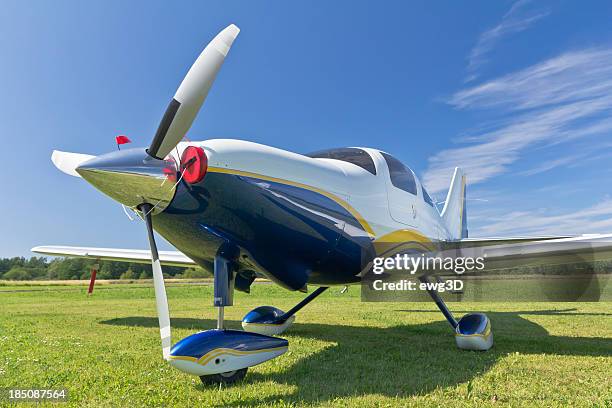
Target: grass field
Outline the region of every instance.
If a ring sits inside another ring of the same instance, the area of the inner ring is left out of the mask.
[[[612,406],[612,303],[463,303],[450,306],[459,315],[471,311],[486,311],[492,320],[496,345],[488,352],[470,352],[457,350],[449,327],[432,303],[361,303],[358,286],[343,294],[332,288],[299,313],[295,325],[282,336],[289,340],[289,350],[285,355],[250,369],[245,382],[229,388],[204,387],[198,379],[177,371],[162,361],[152,286],[100,286],[91,298],[85,295],[86,287],[62,286],[44,287],[0,286],[0,387],[27,387],[68,388],[70,406],[308,406],[312,405],[339,406]],[[214,327],[211,286],[170,285],[168,289],[174,341],[200,330]],[[271,284],[255,284],[250,295],[236,292],[234,306],[225,310],[229,328],[239,328],[242,315],[258,305],[273,305],[287,310],[305,295],[285,291]]]

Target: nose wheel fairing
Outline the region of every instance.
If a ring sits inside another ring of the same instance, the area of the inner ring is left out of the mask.
[[[222,330],[214,329],[193,334],[181,340],[171,348],[169,364],[182,371],[194,375],[210,375],[233,371],[256,365],[281,355],[287,351],[288,341],[284,339],[248,332],[232,330]]]

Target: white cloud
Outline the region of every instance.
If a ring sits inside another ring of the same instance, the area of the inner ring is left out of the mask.
[[[529,176],[546,172],[559,167],[574,168],[587,165],[596,161],[612,157],[612,152],[609,151],[609,144],[604,143],[590,144],[587,148],[573,149],[575,153],[545,161],[530,169],[518,172],[517,175]],[[584,132],[575,132],[578,133],[586,133]],[[574,133],[572,136],[577,137]],[[607,126],[608,130],[611,126]]]
[[[431,192],[439,192],[446,189],[454,167],[459,166],[466,170],[470,184],[479,183],[506,172],[526,151],[542,145],[564,143],[581,138],[597,135],[612,135],[612,120],[608,117],[612,111],[612,49],[594,48],[566,53],[530,67],[478,85],[460,90],[449,99],[449,104],[459,109],[492,109],[498,118],[487,124],[486,131],[466,135],[463,139],[463,146],[443,150],[429,158],[429,164],[423,180]]]
[[[585,156],[582,154],[575,154],[577,155],[572,155],[542,162],[542,163],[535,167],[518,173],[520,175],[529,176],[546,172],[555,168],[568,165],[573,163]]]
[[[476,71],[486,60],[486,54],[492,50],[496,43],[506,36],[523,31],[535,22],[548,15],[548,11],[531,12],[525,8],[530,2],[530,0],[519,0],[513,4],[511,8],[503,17],[500,23],[494,27],[482,33],[473,49],[471,51],[468,60],[468,71],[469,75],[466,81],[471,81],[477,77]]]
[[[502,108],[513,111],[536,108],[550,105],[609,95],[612,88],[612,68],[609,64],[612,59],[612,49],[593,48],[584,50],[565,53],[528,68],[479,85],[459,91],[449,99],[449,103],[457,108],[463,109],[470,108]]]

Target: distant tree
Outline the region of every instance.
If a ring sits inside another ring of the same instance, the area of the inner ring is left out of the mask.
[[[11,260],[7,258],[4,258],[0,260],[0,276],[7,272],[11,269],[12,265],[11,264]]]
[[[57,259],[51,262],[47,270],[47,276],[51,279],[66,280],[79,279],[84,271],[88,270],[87,265],[89,260],[78,258],[66,258],[64,259]]]
[[[129,268],[131,268],[136,276],[141,276],[144,272],[149,278],[152,277],[152,272],[150,263],[142,264],[144,263],[129,263]]]
[[[97,261],[92,259],[74,258],[56,258],[52,260],[42,257],[33,257],[29,259],[22,257],[0,259],[0,279],[14,280],[39,279],[59,280],[90,279],[92,266],[97,263],[100,267],[97,274],[97,279],[152,279],[152,272],[150,263],[130,263],[115,261]],[[197,267],[188,269],[183,267],[164,266],[163,271],[166,278],[192,278],[212,276],[209,272],[204,271]]]
[[[12,258],[3,258],[0,262],[0,275],[2,275],[10,270],[14,267],[20,266],[20,267],[24,266],[25,262],[26,262],[25,258],[21,257],[16,257]]]
[[[106,276],[105,279],[119,279],[121,276],[127,269],[129,265],[125,263],[120,262],[104,261],[101,266],[101,272]]]
[[[194,279],[197,278],[204,278],[211,277],[211,274],[204,270],[200,268],[187,268],[182,275],[182,278]]]
[[[125,272],[120,275],[120,279],[136,279],[136,275],[135,274],[131,268],[128,268]]]
[[[7,272],[3,274],[3,279],[10,280],[28,280],[32,279],[32,275],[30,270],[26,268],[18,266],[16,266],[12,268]]]
[[[32,257],[28,260],[24,261],[23,266],[30,268],[39,268],[46,269],[47,265],[47,259],[44,257]]]

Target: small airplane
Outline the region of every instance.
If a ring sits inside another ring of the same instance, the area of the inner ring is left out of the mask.
[[[132,262],[151,262],[163,356],[176,369],[199,376],[204,383],[230,383],[243,379],[248,368],[283,354],[288,349],[288,340],[276,337],[291,326],[297,312],[331,286],[359,284],[377,255],[376,244],[382,242],[407,244],[421,251],[438,242],[472,243],[476,246],[494,248],[500,244],[508,244],[500,259],[511,254],[540,259],[568,249],[591,251],[595,241],[606,251],[612,250],[611,234],[573,237],[498,238],[468,239],[466,204],[466,175],[456,167],[441,213],[414,172],[391,155],[378,149],[351,147],[324,150],[305,155],[243,140],[216,139],[197,142],[182,142],[200,109],[239,31],[233,23],[220,32],[203,50],[183,80],[170,103],[148,148],[125,149],[98,156],[54,151],[51,160],[63,172],[84,179],[98,190],[132,210],[145,221],[151,250],[50,246],[34,247],[33,252],[51,255]],[[172,345],[169,313],[161,265],[198,266],[214,272],[214,306],[218,308],[217,328],[196,333]],[[307,292],[309,287],[318,287],[287,313],[270,306],[260,306],[249,312],[242,321],[244,331],[224,329],[224,307],[231,306],[234,289],[247,292],[256,277],[264,277],[289,290]],[[493,345],[493,332],[488,317],[480,313],[467,314],[457,321],[436,292],[430,292],[432,297],[452,327],[458,346],[463,349],[486,350]],[[154,230],[179,250],[158,252]],[[512,253],[515,242],[522,245]]]

